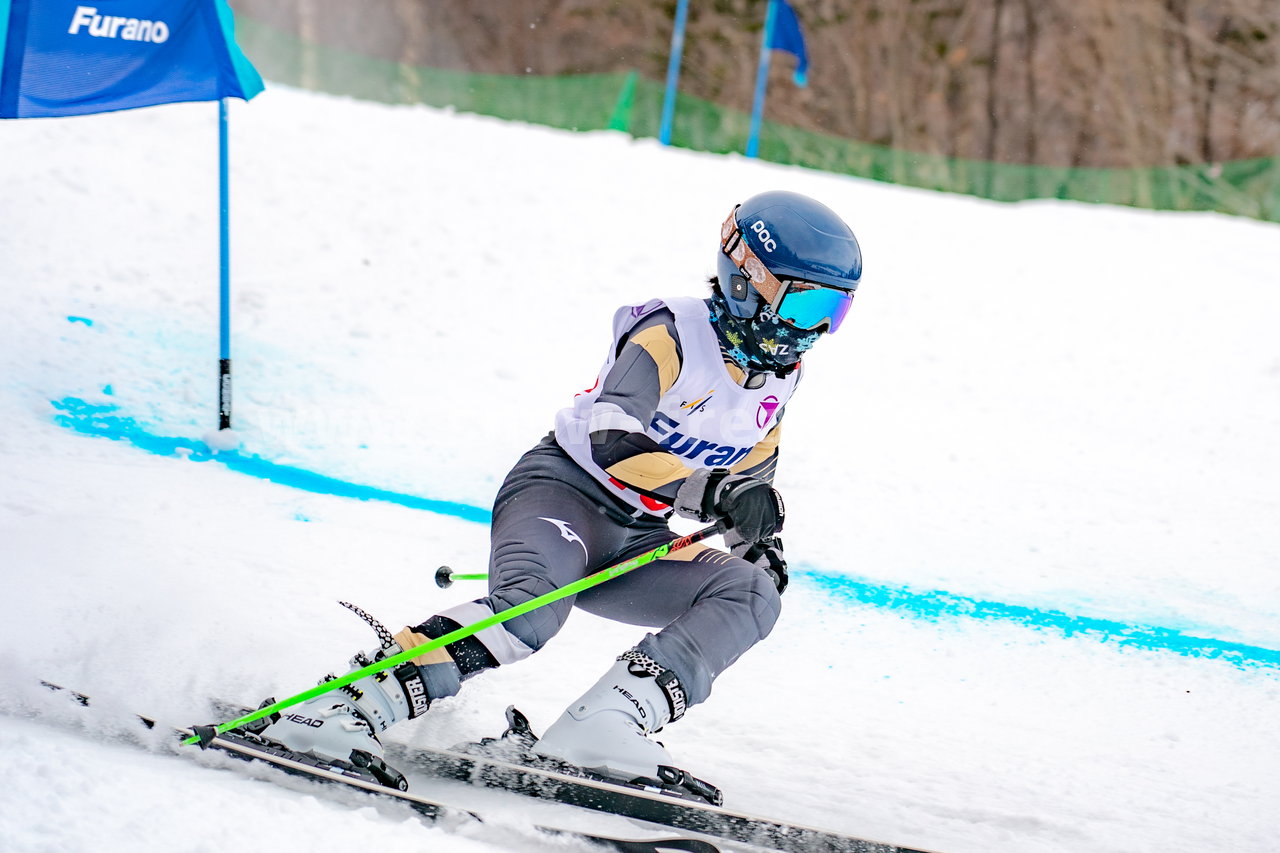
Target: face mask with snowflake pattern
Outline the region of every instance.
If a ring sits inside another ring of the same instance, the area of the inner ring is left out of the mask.
[[[756,372],[789,372],[799,361],[802,354],[810,349],[820,336],[822,332],[799,330],[781,320],[764,304],[751,319],[732,316],[721,294],[714,293],[710,300],[711,320],[729,356],[744,369]]]

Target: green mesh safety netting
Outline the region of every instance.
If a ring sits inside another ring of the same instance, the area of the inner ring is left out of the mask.
[[[1053,198],[1171,210],[1211,210],[1280,222],[1280,161],[1272,159],[1232,161],[1208,165],[1115,169],[1014,165],[923,154],[840,138],[765,120],[758,153],[762,159],[922,188],[962,193],[1002,201]],[[240,14],[236,39],[266,79],[287,85],[388,103],[419,103],[572,130],[617,130],[638,137],[658,137],[664,87],[633,72],[558,76],[480,74],[423,67],[368,57],[338,48],[303,42],[298,38]],[[749,115],[686,95],[679,95],[672,135],[673,146],[719,153],[744,151],[748,134]]]

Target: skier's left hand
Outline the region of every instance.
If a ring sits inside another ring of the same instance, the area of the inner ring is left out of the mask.
[[[753,564],[764,571],[771,577],[780,595],[784,592],[789,582],[786,562],[783,556],[782,541],[775,537],[760,542],[752,543],[741,543],[731,548],[733,554]]]

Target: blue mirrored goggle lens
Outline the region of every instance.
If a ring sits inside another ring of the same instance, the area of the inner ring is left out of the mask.
[[[799,329],[810,330],[828,322],[828,332],[833,333],[839,328],[852,303],[853,295],[851,291],[796,282],[788,287],[777,310],[777,317]]]

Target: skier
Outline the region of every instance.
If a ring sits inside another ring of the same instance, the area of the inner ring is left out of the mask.
[[[518,662],[542,648],[558,631],[574,606],[615,621],[661,629],[618,657],[601,679],[567,709],[534,746],[536,752],[622,781],[659,780],[659,767],[675,764],[663,746],[647,737],[708,698],[714,678],[772,630],[789,577],[779,537],[784,508],[772,483],[784,410],[801,376],[801,356],[825,333],[836,332],[850,307],[862,270],[860,247],[850,228],[829,208],[801,194],[776,191],[759,194],[736,206],[722,226],[711,297],[660,299],[620,309],[614,317],[612,345],[596,383],[557,415],[554,431],[518,461],[497,493],[493,514],[488,596],[443,611],[382,641],[382,649],[352,658],[352,670],[427,642],[677,538],[666,524],[671,515],[726,524],[726,553],[697,543],[572,597],[538,608],[394,668],[310,700],[266,726],[261,735],[294,750],[347,761],[354,749],[382,756],[379,735],[395,723],[422,715],[433,701],[458,693],[461,682],[487,669]]]

